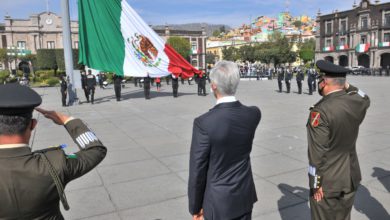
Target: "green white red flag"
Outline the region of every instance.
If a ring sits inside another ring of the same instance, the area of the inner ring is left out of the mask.
[[[368,43],[364,44],[358,44],[356,47],[356,52],[360,53],[364,53],[368,51],[370,47],[370,44]]]
[[[187,78],[191,77],[195,74],[200,74],[202,73],[190,64],[160,37],[136,12],[125,0],[78,0],[79,28],[79,62],[91,68],[103,71],[111,71],[120,75],[142,77],[149,76],[154,78],[166,76],[172,73],[176,76]]]

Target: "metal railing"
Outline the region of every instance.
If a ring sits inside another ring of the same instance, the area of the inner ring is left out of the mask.
[[[362,69],[352,70],[348,73],[352,75],[370,76],[390,76],[390,69],[384,68],[360,68]]]

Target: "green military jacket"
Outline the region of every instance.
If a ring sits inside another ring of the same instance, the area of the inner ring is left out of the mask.
[[[359,131],[359,127],[365,117],[370,101],[369,97],[356,87],[350,86],[347,90],[343,90],[332,93],[324,97],[310,109],[310,115],[307,123],[308,147],[309,169],[309,183],[311,189],[323,188],[325,196],[329,196],[336,195],[342,192],[350,192],[356,189],[360,182],[361,178],[361,174],[356,149],[356,143]]]
[[[0,148],[0,220],[26,219],[30,220],[51,219],[64,219],[60,211],[59,200],[59,195],[53,179],[49,173],[49,168],[42,158],[44,153],[56,171],[63,186],[64,186],[72,180],[84,175],[100,163],[106,155],[106,149],[96,136],[88,128],[80,119],[74,119],[66,123],[65,127],[75,142],[80,147],[80,151],[72,155],[66,155],[61,147],[51,148],[33,152],[28,145],[11,148]]]

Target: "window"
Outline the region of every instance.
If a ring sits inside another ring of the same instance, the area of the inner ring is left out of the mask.
[[[17,48],[20,49],[26,49],[26,42],[24,41],[17,41]]]
[[[327,22],[326,25],[326,34],[332,34],[332,23],[331,22]]]
[[[55,49],[55,42],[53,41],[47,41],[47,49]]]
[[[385,26],[390,26],[390,12],[385,14],[384,23]]]
[[[367,29],[368,27],[368,17],[362,17],[361,20],[361,28],[363,29]]]
[[[345,20],[341,20],[340,25],[340,32],[344,34],[345,34],[345,33],[347,30],[347,21]]]
[[[198,49],[197,44],[196,42],[192,42],[192,54],[197,54],[198,53]]]
[[[384,33],[383,43],[384,42],[390,42],[390,33]]]
[[[360,45],[361,44],[366,44],[367,42],[367,35],[361,35]]]
[[[332,40],[331,39],[327,39],[325,45],[325,47],[329,47],[332,46]]]
[[[341,46],[346,45],[346,38],[340,38],[340,42],[339,45]]]
[[[74,43],[74,49],[78,49],[79,47],[79,43],[80,42],[76,41]]]
[[[191,61],[192,66],[197,67],[198,67],[198,60],[194,59]]]

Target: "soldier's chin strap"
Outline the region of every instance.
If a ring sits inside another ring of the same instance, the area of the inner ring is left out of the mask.
[[[59,196],[61,203],[62,203],[65,210],[68,211],[70,208],[68,204],[66,196],[64,190],[64,188],[58,175],[53,166],[48,159],[44,153],[37,153],[40,154],[42,159],[45,164],[49,169],[50,176],[51,176],[56,186]]]

